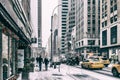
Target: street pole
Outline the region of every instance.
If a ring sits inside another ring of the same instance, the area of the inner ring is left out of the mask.
[[[50,67],[52,67],[53,55],[53,49],[52,51],[53,46],[52,42],[53,32],[53,16],[54,12],[57,7],[62,6],[62,4],[60,4],[56,6],[53,10],[51,18],[51,31],[50,29],[51,33],[51,63]]]
[[[58,51],[59,61],[60,59],[60,49],[58,47]],[[61,62],[60,62],[58,70],[60,73],[60,66]]]
[[[52,29],[53,24],[52,26],[53,20],[53,14],[51,17],[51,31],[50,29],[51,33],[51,63],[50,67],[52,67],[52,60],[53,56],[52,51],[52,34],[53,36]]]
[[[51,20],[51,31],[50,29],[51,33],[51,64],[53,60],[53,48],[52,50],[53,46],[52,42],[53,32],[53,17],[55,9],[59,7],[60,6],[68,6],[66,5],[58,4],[60,5],[55,6],[52,13]],[[52,67],[52,63],[50,66]]]

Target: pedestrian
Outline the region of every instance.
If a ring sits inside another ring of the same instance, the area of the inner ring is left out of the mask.
[[[41,56],[41,54],[38,58],[39,66],[39,71],[43,70],[42,69],[42,64],[43,60]]]
[[[45,68],[46,72],[48,69],[48,67],[49,61],[47,57],[44,58]]]
[[[37,56],[36,59],[37,64],[39,61],[38,59],[40,58]]]
[[[77,55],[75,59],[76,60],[76,64],[79,65],[79,57]]]

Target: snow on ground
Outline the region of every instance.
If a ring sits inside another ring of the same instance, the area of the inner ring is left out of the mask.
[[[30,76],[30,78],[28,79],[33,80],[120,80],[119,78],[116,78],[111,75],[112,76],[108,76],[103,74],[97,73],[93,71],[83,69],[74,67],[72,66],[70,66],[62,64],[61,63],[60,67],[60,69],[58,65],[56,69],[52,68],[49,68],[48,71],[44,71],[44,67],[43,65],[43,70],[41,71],[37,71],[36,69],[36,71],[32,73],[31,71]]]

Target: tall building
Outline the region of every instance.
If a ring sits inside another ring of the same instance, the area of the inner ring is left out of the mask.
[[[68,13],[66,17],[67,17],[66,20],[66,28],[65,41],[65,53],[71,53],[71,37],[72,29],[75,25],[75,0],[68,0]]]
[[[62,54],[65,54],[65,41],[66,27],[66,18],[68,11],[68,0],[59,0],[58,4],[63,5],[59,7],[58,12],[59,20],[59,24],[58,37],[60,37],[59,41],[60,43],[60,44],[59,48]]]
[[[8,78],[10,79],[17,76],[15,75],[22,70],[21,69],[21,68],[25,68],[26,64],[25,60],[31,57],[31,36],[33,31],[30,21],[31,23],[30,11],[30,0],[8,0],[10,1],[4,0],[0,0],[0,80],[7,80]],[[19,52],[20,51],[22,52]]]
[[[100,17],[99,13],[100,15],[100,8],[99,6],[100,0],[75,0],[76,12],[75,10],[76,14],[76,51],[79,53],[84,55],[84,59],[85,58],[88,56],[90,55],[88,54],[96,55],[97,55],[97,54],[99,51],[99,33]]]
[[[38,48],[42,48],[42,20],[41,22],[42,18],[42,0],[38,0]]]
[[[102,55],[107,57],[110,58],[111,58],[116,55],[116,59],[118,57],[119,62],[120,60],[120,36],[119,38],[120,32],[120,26],[119,28],[120,24],[119,25],[120,21],[120,13],[119,15],[120,11],[120,7],[119,3],[120,5],[120,0],[100,0],[101,2],[100,1],[101,5],[101,23],[100,30],[101,36],[100,34],[100,39],[101,43],[100,41],[100,46],[102,53]]]
[[[53,36],[52,40],[53,39],[52,41],[53,45],[52,43],[53,47],[52,45],[52,51],[53,55],[57,55],[58,53],[58,16],[59,15],[55,14],[53,16],[53,24],[52,22],[53,26]]]

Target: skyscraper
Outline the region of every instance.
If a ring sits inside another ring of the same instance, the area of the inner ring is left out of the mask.
[[[42,20],[41,22],[42,18],[41,16],[42,14],[42,0],[38,0],[38,48],[42,48]]]
[[[65,53],[69,53],[71,52],[70,48],[71,50],[71,45],[70,47],[71,43],[70,44],[71,40],[71,35],[72,29],[75,25],[75,0],[68,0],[68,13],[66,17],[67,17],[66,22],[66,28],[65,41]]]
[[[99,36],[100,20],[100,7],[99,2],[100,4],[99,0],[75,0],[76,2],[75,1],[76,5],[76,48],[77,52],[83,54],[85,59],[88,55],[89,57],[90,52],[93,55],[97,55],[97,54],[99,51]]]
[[[60,6],[58,11],[59,15],[58,14],[59,18],[59,27],[60,27],[58,31],[58,37],[60,37],[61,38],[59,42],[60,42],[60,46],[59,46],[61,50],[61,53],[64,54],[65,54],[65,41],[66,27],[66,18],[68,11],[68,5],[67,7],[68,3],[68,0],[59,0],[58,4],[62,5],[61,8]]]
[[[101,43],[100,41],[100,47],[102,52],[102,56],[103,56],[114,59],[120,61],[120,43],[119,45],[120,41],[120,36],[119,38],[120,30],[119,32],[120,28],[119,26],[120,26],[119,22],[120,24],[119,18],[120,20],[120,13],[119,15],[120,9],[119,10],[120,6],[120,0],[100,0],[101,8],[101,12],[100,10],[101,14],[101,19],[100,34],[101,32],[100,39]]]

